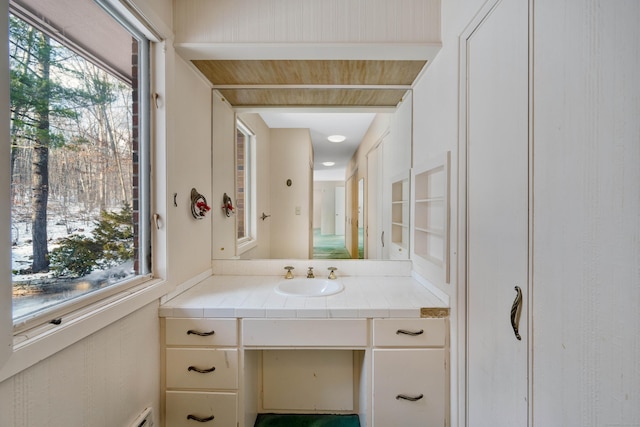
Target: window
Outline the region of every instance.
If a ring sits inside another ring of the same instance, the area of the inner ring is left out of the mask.
[[[148,40],[122,19],[90,0],[75,0],[77,10],[52,12],[49,7],[42,9],[59,16],[44,15],[15,3],[10,5],[9,48],[11,121],[10,126],[11,161],[10,180],[13,310],[14,323],[28,325],[49,319],[138,283],[150,273],[149,203],[148,116]],[[60,21],[74,18],[74,12],[82,15],[86,25],[65,27]]]
[[[256,225],[254,208],[255,204],[255,196],[254,192],[255,184],[255,164],[254,160],[255,152],[255,134],[244,124],[239,119],[236,123],[236,216],[238,252],[242,252],[245,247],[255,241],[256,237],[255,229]]]

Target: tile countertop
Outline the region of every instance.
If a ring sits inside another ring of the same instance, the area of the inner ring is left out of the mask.
[[[206,278],[188,290],[165,302],[159,309],[159,316],[164,317],[256,318],[389,318],[448,317],[448,305],[417,280],[409,275],[391,276],[382,275],[374,276],[352,276],[338,277],[344,285],[344,291],[330,296],[310,297],[284,296],[275,292],[275,286],[284,279],[282,275],[239,275],[233,274],[215,275]]]

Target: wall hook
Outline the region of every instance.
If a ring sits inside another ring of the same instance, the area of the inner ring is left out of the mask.
[[[263,212],[260,218],[264,221],[267,218],[271,216],[272,215],[267,215]]]

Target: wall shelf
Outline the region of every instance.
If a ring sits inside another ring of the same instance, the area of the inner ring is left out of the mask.
[[[409,205],[410,191],[410,178],[408,172],[394,178],[392,181],[391,202],[391,252],[390,257],[393,259],[407,259],[409,255],[409,238],[410,234],[409,223],[410,203]]]
[[[414,168],[412,172],[413,206],[412,219],[413,223],[412,230],[412,258],[424,265],[430,279],[441,281],[445,283],[449,283],[449,171],[450,155],[448,151],[431,159],[419,167]]]

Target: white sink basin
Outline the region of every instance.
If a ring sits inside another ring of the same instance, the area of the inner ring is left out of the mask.
[[[323,279],[317,278],[312,279],[308,278],[295,278],[293,279],[287,279],[279,282],[275,289],[277,293],[287,296],[308,297],[329,296],[343,291],[344,285],[338,280]]]

